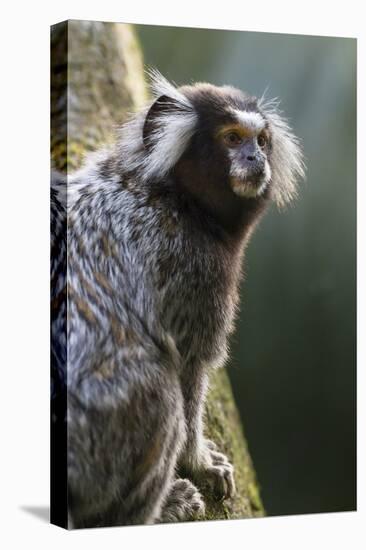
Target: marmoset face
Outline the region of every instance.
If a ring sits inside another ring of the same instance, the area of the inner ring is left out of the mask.
[[[257,99],[229,86],[217,87],[209,85],[201,85],[193,88],[183,87],[184,94],[189,98],[198,116],[196,135],[193,139],[192,153],[196,153],[196,163],[204,165],[206,174],[210,174],[210,179],[213,183],[218,178],[234,196],[244,199],[258,198],[262,196],[271,183],[272,172],[271,167],[272,134],[269,120],[261,113]],[[212,193],[212,185],[208,190]]]
[[[259,112],[253,111],[243,111],[232,109],[233,121],[220,128],[217,136],[229,160],[229,183],[234,193],[240,197],[247,198],[253,198],[261,195],[269,184],[271,177],[269,158],[271,147],[271,137],[267,122]]]

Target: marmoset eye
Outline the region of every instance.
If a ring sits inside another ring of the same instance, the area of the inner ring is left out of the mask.
[[[232,131],[225,134],[224,138],[225,144],[231,147],[232,147],[240,145],[242,143],[242,139],[240,135],[236,132]]]
[[[267,142],[266,137],[262,134],[260,134],[257,139],[257,144],[258,142],[259,147],[263,148],[266,144]]]
[[[266,145],[267,141],[266,137],[262,134],[260,134],[257,139],[257,144],[258,142],[259,147],[264,147]]]

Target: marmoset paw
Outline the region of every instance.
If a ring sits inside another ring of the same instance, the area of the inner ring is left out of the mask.
[[[166,499],[161,518],[161,522],[171,522],[192,520],[204,516],[205,510],[205,505],[202,496],[194,484],[187,479],[176,479],[173,484],[171,491]]]
[[[206,460],[205,471],[208,475],[208,480],[219,499],[223,500],[227,498],[232,498],[235,494],[234,469],[225,454],[217,451],[217,446],[211,440],[206,440]]]

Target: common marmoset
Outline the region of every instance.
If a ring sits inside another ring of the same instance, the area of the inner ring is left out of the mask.
[[[67,192],[60,181],[54,181],[52,350],[58,384],[67,379],[68,502],[71,527],[153,523],[188,519],[204,513],[204,500],[193,482],[198,475],[210,477],[222,498],[233,497],[235,489],[232,465],[203,434],[203,413],[209,370],[224,364],[227,354],[227,339],[233,328],[244,249],[255,226],[271,199],[281,205],[295,197],[297,179],[303,175],[302,155],[298,141],[273,103],[258,99],[230,86],[218,87],[204,83],[176,88],[155,71],[151,76],[154,100],[122,126],[114,146],[91,156],[84,167],[68,178]],[[179,478],[176,473],[181,465],[191,480]],[[63,280],[61,267],[67,265],[67,282]],[[65,239],[67,215],[67,248]],[[62,330],[66,326],[67,340]]]

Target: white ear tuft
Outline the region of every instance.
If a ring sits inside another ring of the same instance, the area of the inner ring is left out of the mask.
[[[164,178],[174,166],[186,149],[196,129],[197,123],[197,115],[194,108],[189,99],[169,82],[155,69],[150,69],[148,73],[151,79],[151,87],[155,100],[145,109],[122,127],[120,146],[123,162],[127,171],[137,170],[143,180]]]
[[[177,89],[176,85],[168,81],[157,69],[153,68],[149,68],[146,72],[147,76],[148,74],[150,88],[153,96],[156,100],[161,96],[167,96],[184,106],[191,110],[192,106],[187,97]]]
[[[279,110],[279,102],[277,99],[265,100],[263,96],[258,102],[259,108],[268,120],[272,134],[272,160],[271,164],[272,170],[272,182],[273,198],[279,207],[284,206],[297,196],[297,181],[305,177],[305,167],[303,159],[303,155],[299,140],[294,134],[286,118],[284,118]]]

